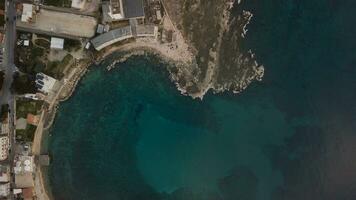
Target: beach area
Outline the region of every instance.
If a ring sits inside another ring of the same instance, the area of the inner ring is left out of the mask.
[[[56,113],[60,103],[69,99],[74,92],[77,84],[80,80],[90,68],[92,65],[96,65],[103,61],[108,57],[117,52],[119,52],[123,54],[107,67],[107,70],[112,70],[111,66],[119,63],[124,62],[132,56],[148,54],[153,54],[158,56],[165,62],[182,66],[188,66],[193,64],[194,57],[190,50],[190,48],[179,31],[175,30],[176,38],[174,42],[165,44],[160,43],[154,38],[146,37],[148,38],[138,38],[134,41],[125,44],[115,45],[106,48],[97,54],[94,59],[83,59],[76,61],[74,66],[68,76],[64,78],[65,80],[47,106],[42,112],[39,124],[36,130],[32,148],[33,155],[40,155],[43,142],[44,134],[48,134],[49,131],[55,119]],[[48,186],[44,176],[47,176],[39,166],[35,173],[35,188],[37,199],[42,200],[53,199],[50,191],[50,186]],[[173,24],[168,17],[164,17],[164,27],[168,29],[175,29]],[[91,57],[94,55],[81,55],[81,57]]]
[[[356,41],[350,39],[356,28],[340,33],[353,20],[348,13],[353,13],[352,6],[339,5],[339,11],[335,11],[335,4],[308,1],[276,3],[244,0],[245,7],[253,12],[256,19],[249,27],[249,40],[243,45],[253,49],[260,60],[269,70],[262,84],[255,84],[243,94],[236,96],[229,93],[217,95],[208,94],[203,101],[195,101],[172,92],[172,85],[161,83],[167,81],[154,71],[155,62],[146,65],[145,54],[157,54],[163,61],[174,64],[195,62],[189,55],[182,56],[177,49],[186,50],[162,45],[149,39],[141,38],[126,44],[114,45],[100,53],[96,57],[80,64],[80,69],[74,71],[66,86],[56,96],[50,109],[40,116],[43,127],[36,132],[33,152],[41,152],[41,143],[50,129],[57,143],[52,146],[60,162],[70,162],[71,166],[59,166],[55,169],[61,174],[53,177],[59,199],[114,199],[118,197],[133,199],[139,195],[144,199],[161,199],[151,193],[182,200],[200,194],[211,199],[240,199],[244,197],[261,200],[330,200],[351,198],[355,196],[355,173],[342,173],[356,167],[352,159],[355,143],[354,128],[351,121],[355,121],[355,111],[349,108],[355,107],[355,95],[349,91],[355,91],[353,47]],[[36,171],[36,193],[39,199],[52,199],[51,189],[45,172]],[[80,91],[74,88],[88,70],[88,78],[84,77],[85,84],[80,85]],[[103,91],[103,95],[91,98],[93,88]],[[216,196],[206,190],[211,185],[215,186]],[[88,130],[88,126],[97,126],[102,123],[103,127]],[[110,84],[118,83],[117,89],[110,90]],[[54,131],[50,127],[55,119],[57,123]],[[101,113],[102,119],[95,120],[97,113]],[[81,93],[70,98],[76,91]],[[102,68],[93,70],[97,65]],[[57,108],[62,109],[56,115]],[[193,185],[193,190],[186,189]],[[331,89],[335,94],[330,96]]]
[[[197,50],[184,37],[181,31],[177,29],[169,14],[164,15],[162,25],[164,30],[172,30],[174,36],[172,41],[167,43],[160,42],[154,37],[142,37],[109,46],[98,52],[92,53],[80,52],[74,63],[70,63],[69,68],[72,70],[62,79],[60,87],[49,101],[47,106],[43,109],[41,116],[40,122],[35,134],[33,145],[33,155],[40,155],[42,152],[41,148],[45,134],[49,134],[52,125],[55,120],[57,110],[61,102],[68,100],[75,91],[77,84],[85,74],[91,68],[99,65],[110,57],[111,63],[106,63],[106,70],[111,70],[133,56],[140,56],[148,54],[157,56],[169,66],[167,69],[170,73],[170,79],[175,85],[182,95],[189,96],[195,99],[203,99],[204,95],[211,89],[216,93],[231,89],[228,82],[226,86],[217,85],[214,83],[217,79],[219,60],[221,59],[217,52],[211,52],[211,56],[215,60],[209,63],[204,80],[199,83],[198,76],[193,74],[200,71],[196,58]],[[48,175],[38,167],[35,174],[35,190],[38,199],[51,199],[50,188],[45,180]],[[218,49],[222,48],[223,36],[225,32],[230,31],[229,25],[231,5],[230,4],[225,7],[224,14],[220,21],[222,28],[219,33],[218,44]],[[254,66],[254,74],[238,83],[244,90],[254,79],[261,80],[263,75],[263,69],[255,61]],[[247,24],[252,16],[247,15],[247,22],[242,22]],[[197,87],[199,90],[190,91],[187,89]]]

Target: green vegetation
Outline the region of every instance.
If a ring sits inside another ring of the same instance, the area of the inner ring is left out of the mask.
[[[5,16],[4,15],[0,15],[0,26],[3,26],[5,23]],[[5,9],[5,1],[0,1],[0,10],[4,11]]]
[[[38,114],[43,104],[43,102],[42,101],[24,100],[17,100],[16,103],[16,117],[19,118],[27,118],[27,114],[30,113],[36,115]],[[16,130],[16,139],[27,142],[29,142],[33,141],[34,135],[36,128],[37,127],[32,125],[28,124],[27,125],[25,130]]]
[[[64,77],[64,73],[63,73],[67,65],[72,61],[73,57],[71,54],[67,54],[60,63],[60,61],[58,61],[48,62],[45,72],[45,74],[46,74],[55,78],[59,80],[63,78]]]
[[[4,78],[4,74],[5,76],[4,72],[0,71],[0,91],[1,89],[3,84]]]
[[[5,22],[5,20],[4,15],[0,15],[0,26],[4,26]]]
[[[43,102],[42,101],[24,100],[17,100],[16,103],[16,114],[17,118],[26,118],[28,113],[30,113],[36,115],[40,110],[43,104]]]
[[[16,130],[16,139],[21,141],[28,142],[32,142],[34,138],[35,132],[37,127],[32,125],[30,125],[28,124],[25,130]]]
[[[70,52],[71,51],[76,51],[80,49],[81,47],[81,42],[78,40],[66,39],[64,43],[64,50],[66,50]]]
[[[8,104],[4,104],[6,105],[1,105],[0,122],[1,120],[1,122],[4,121],[6,119],[9,107]]]
[[[0,1],[0,9],[4,10],[5,8],[5,1]]]
[[[44,0],[44,4],[47,5],[55,6],[60,7],[71,7],[71,0]]]
[[[48,75],[60,81],[65,75],[66,66],[72,63],[73,57],[72,55],[68,54],[61,60],[49,61],[50,47],[50,38],[47,36],[38,34],[35,40],[30,42],[29,46],[17,46],[16,53],[16,59],[15,61],[21,72],[14,77],[15,79],[12,88],[17,94],[32,93],[36,92],[35,83],[35,75],[40,72]],[[76,51],[81,49],[82,45],[80,41],[76,40],[66,39],[64,45],[64,49],[67,51]],[[18,38],[24,39],[28,39],[31,35],[29,33],[19,32]]]
[[[16,73],[18,74],[15,74],[13,83],[12,84],[12,90],[16,92],[17,94],[34,93],[38,90],[36,88],[35,85],[35,81],[30,78],[29,75],[25,75],[24,73],[23,75]]]
[[[50,42],[49,41],[45,39],[40,38],[35,40],[35,44],[39,46],[44,48],[45,49],[49,49],[50,47]]]
[[[18,51],[16,51],[19,62],[17,64],[22,72],[27,73],[33,75],[39,72],[43,71],[46,65],[43,61],[43,57],[47,54],[46,50],[40,47],[32,46],[31,44],[31,47],[18,47]]]

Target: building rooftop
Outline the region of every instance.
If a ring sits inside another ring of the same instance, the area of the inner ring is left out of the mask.
[[[8,157],[9,145],[9,140],[8,136],[4,136],[0,137],[0,160],[4,160]]]
[[[30,19],[31,21],[33,9],[33,5],[31,4],[24,3],[23,5],[23,9],[21,17],[21,21],[24,22],[28,22]]]
[[[17,174],[19,174],[32,173],[34,169],[34,157],[32,156],[19,156],[19,157],[16,161],[14,169],[14,173]]]
[[[31,173],[27,173],[25,174],[16,174],[15,177],[15,184],[17,188],[24,188],[33,187],[34,185],[34,183],[33,178]]]
[[[7,184],[0,184],[0,196],[3,197],[8,196],[10,193],[10,183],[5,183]]]
[[[100,50],[116,42],[120,41],[133,37],[132,34],[131,28],[130,26],[126,26],[126,27],[119,28],[100,35],[91,40],[91,42],[96,50]]]
[[[57,80],[47,75],[42,73],[38,73],[36,76],[36,85],[39,91],[44,92],[42,93],[47,93],[51,92],[54,86],[57,81]]]
[[[31,199],[32,200],[34,195],[33,194],[33,188],[31,187],[29,188],[24,188],[22,191],[24,200]]]
[[[51,41],[50,46],[51,49],[63,49],[64,45],[64,39],[55,37],[51,37]]]
[[[39,122],[39,117],[38,115],[34,115],[30,113],[28,113],[27,116],[27,123],[32,125],[37,126]]]
[[[17,29],[29,32],[42,34],[46,34],[59,37],[70,38],[74,39],[81,38],[92,38],[95,34],[97,22],[96,18],[89,16],[65,12],[61,12],[52,10],[48,10],[41,8],[36,14],[31,23],[22,22],[21,20],[16,21],[16,25]]]
[[[18,120],[17,118],[16,125],[16,130],[22,130],[26,129],[27,124],[27,120],[24,118],[19,118]]]
[[[48,155],[40,155],[39,157],[39,161],[40,165],[48,166],[50,163],[50,159]]]
[[[135,18],[144,17],[144,13],[143,0],[122,0],[124,14],[125,18]]]

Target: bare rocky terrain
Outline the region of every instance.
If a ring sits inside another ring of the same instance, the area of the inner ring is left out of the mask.
[[[187,42],[190,46],[196,60],[189,66],[181,66],[171,69],[172,77],[177,83],[178,87],[184,92],[195,98],[202,98],[209,89],[213,89],[214,92],[221,92],[226,90],[230,90],[236,93],[243,90],[254,80],[261,80],[265,69],[257,63],[252,52],[243,52],[240,47],[240,42],[245,37],[246,31],[246,26],[252,17],[252,13],[244,10],[237,14],[231,15],[232,5],[239,6],[238,3],[231,0],[221,0],[217,1],[207,0],[164,0],[165,7],[171,19],[175,25],[182,33]]]

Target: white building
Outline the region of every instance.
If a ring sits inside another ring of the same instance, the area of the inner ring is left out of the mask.
[[[64,47],[64,39],[55,37],[51,37],[51,41],[50,48],[53,49],[63,49]]]
[[[1,197],[5,197],[9,195],[10,193],[10,183],[5,183],[7,184],[0,184],[0,195]]]
[[[25,94],[24,97],[30,99],[35,100],[39,100],[39,97],[35,94]]]
[[[21,21],[24,22],[28,22],[32,19],[33,13],[33,5],[31,4],[24,3],[23,5],[23,9],[21,17]]]
[[[8,157],[9,145],[9,140],[8,136],[1,136],[0,139],[0,160],[4,160]]]
[[[15,189],[17,188],[13,189],[13,193],[14,195],[21,194],[22,193],[22,189]]]
[[[6,172],[1,172],[0,175],[0,181],[1,183],[5,183],[10,181],[9,174]]]
[[[9,124],[7,123],[0,123],[0,134],[4,135],[8,135],[9,133]]]
[[[71,5],[72,8],[79,9],[83,9],[85,2],[85,0],[72,0]]]
[[[16,174],[21,174],[32,173],[34,170],[34,157],[32,156],[19,156],[15,163],[14,172]]]
[[[38,73],[36,76],[36,86],[40,92],[47,94],[51,92],[54,86],[57,81],[57,80],[47,75],[42,73]]]

